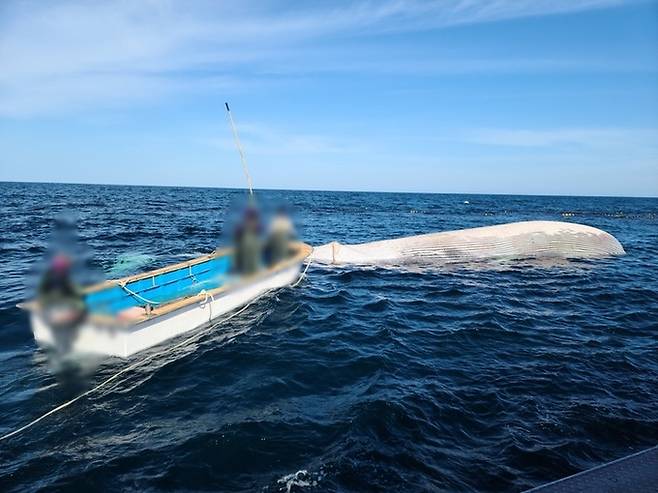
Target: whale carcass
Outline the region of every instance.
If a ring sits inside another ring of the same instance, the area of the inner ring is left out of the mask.
[[[423,260],[449,263],[522,258],[542,258],[575,259],[598,258],[625,254],[623,247],[615,237],[599,229],[581,224],[553,221],[526,221],[460,230],[434,233],[359,244],[344,244],[333,242],[314,248],[312,255],[314,261],[331,264],[369,264],[396,263]]]

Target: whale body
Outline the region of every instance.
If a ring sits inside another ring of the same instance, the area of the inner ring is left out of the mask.
[[[498,225],[435,233],[357,244],[344,244],[333,242],[314,248],[311,258],[316,262],[331,264],[372,264],[409,262],[425,260],[447,263],[523,258],[585,259],[606,257],[625,254],[623,247],[615,237],[603,230],[580,224],[555,221],[525,221]]]

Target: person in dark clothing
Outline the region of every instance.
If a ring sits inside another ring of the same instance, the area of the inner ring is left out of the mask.
[[[234,256],[234,268],[239,274],[246,275],[252,275],[260,269],[262,261],[262,252],[261,229],[259,214],[256,208],[250,207],[245,212],[242,223],[238,226],[235,233],[234,242],[235,249]]]
[[[48,299],[61,298],[76,296],[77,293],[70,276],[71,261],[66,255],[60,254],[54,257],[49,267],[44,274],[39,285],[38,291],[39,295],[42,300]]]
[[[73,326],[82,320],[86,314],[86,309],[82,292],[76,287],[71,278],[71,261],[69,257],[63,254],[58,254],[53,259],[49,267],[43,276],[38,287],[37,300],[46,321],[52,326]]]

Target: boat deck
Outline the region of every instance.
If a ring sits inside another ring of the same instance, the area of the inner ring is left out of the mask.
[[[647,493],[653,493],[658,492],[658,446],[596,467],[530,490],[526,493],[620,493],[624,492]]]

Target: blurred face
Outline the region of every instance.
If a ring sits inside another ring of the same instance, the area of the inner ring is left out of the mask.
[[[53,260],[51,266],[53,271],[61,275],[67,274],[69,270],[71,265],[71,261],[67,256],[63,255],[57,255]]]

